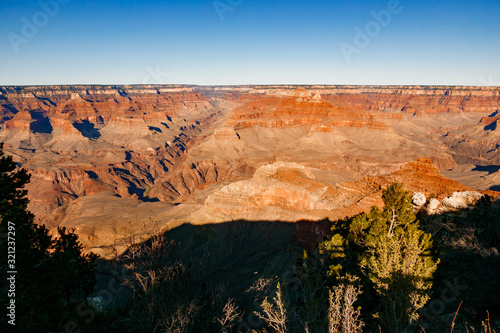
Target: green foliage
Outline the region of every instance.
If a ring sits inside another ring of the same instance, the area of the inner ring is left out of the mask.
[[[416,219],[412,209],[412,200],[411,193],[404,190],[402,184],[395,182],[386,187],[388,188],[383,191],[382,197],[385,205],[383,211],[383,219],[389,223],[387,234],[392,237],[394,234],[395,228],[399,225],[405,226],[415,221]]]
[[[404,327],[418,319],[417,311],[422,308],[429,299],[429,291],[432,286],[432,278],[437,266],[431,254],[432,243],[431,236],[419,229],[419,224],[412,212],[408,213],[408,207],[399,207],[402,205],[411,206],[407,199],[399,200],[393,207],[385,207],[382,219],[375,218],[365,237],[366,250],[360,257],[360,264],[366,268],[367,275],[374,285],[377,292],[380,296],[383,308],[381,316],[392,332],[398,332]],[[384,197],[384,201],[393,202],[394,196],[404,199],[399,190]],[[395,219],[393,211],[397,214]],[[398,219],[402,216],[402,222]],[[409,220],[413,215],[413,221]]]
[[[15,172],[16,168],[16,164],[13,161],[11,156],[4,156],[3,149],[3,143],[0,143],[0,210],[2,213],[2,219],[11,219],[19,215],[31,215],[25,210],[29,200],[26,198],[27,192],[23,187],[29,182],[30,176],[24,168]]]
[[[9,223],[15,226],[15,234],[8,235],[15,238],[15,270],[17,271],[15,296],[16,306],[16,325],[23,331],[48,331],[60,329],[69,321],[79,322],[79,318],[76,308],[94,289],[95,282],[94,265],[97,256],[93,254],[83,254],[81,245],[76,234],[63,228],[58,229],[58,237],[52,238],[45,226],[33,223],[34,216],[27,209],[28,201],[24,187],[30,181],[30,176],[24,169],[18,170],[11,156],[4,156],[3,149],[3,144],[0,144],[0,233],[7,235]],[[8,301],[7,294],[9,287],[6,283],[8,238],[4,236],[0,242],[0,250],[2,300],[3,305]]]
[[[328,275],[337,277],[341,275],[342,265],[340,262],[345,262],[346,254],[346,248],[347,244],[345,238],[339,234],[335,234],[330,238],[326,240],[320,244],[319,249],[320,254],[325,254],[329,257],[327,258],[333,262],[328,268]]]
[[[418,311],[428,302],[433,275],[437,268],[437,263],[430,252],[433,246],[430,235],[421,230],[412,209],[410,193],[404,190],[401,184],[393,183],[383,190],[383,198],[385,205],[383,210],[373,206],[369,214],[361,214],[346,221],[339,221],[333,229],[334,233],[319,244],[318,251],[327,268],[327,277],[334,277],[326,284],[338,285],[345,274],[350,274],[362,277],[367,290],[379,299],[380,305],[377,311],[387,330],[391,332],[401,332],[418,319]]]

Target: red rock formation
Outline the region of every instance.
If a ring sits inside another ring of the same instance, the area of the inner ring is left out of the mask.
[[[31,115],[29,111],[23,110],[14,115],[11,119],[5,122],[5,128],[8,129],[20,129],[24,131],[29,131],[30,129],[30,125],[33,120]]]
[[[380,204],[380,188],[392,180],[399,180],[418,191],[440,195],[462,189],[461,185],[441,177],[429,160],[440,169],[451,169],[462,163],[500,165],[498,114],[494,114],[500,103],[500,88],[457,87],[259,86],[219,87],[165,86],[146,85],[142,86],[90,86],[0,87],[0,141],[6,141],[6,150],[15,156],[16,161],[34,173],[30,189],[31,207],[41,220],[57,207],[107,190],[126,198],[166,201],[170,203],[206,203],[195,218],[219,221],[238,215],[242,218],[266,216],[291,220],[337,218],[367,210],[372,204]],[[295,162],[303,167],[315,169],[313,177],[300,168],[284,168],[271,175],[263,175],[264,166],[278,161]],[[423,157],[429,158],[402,167],[406,163]]]

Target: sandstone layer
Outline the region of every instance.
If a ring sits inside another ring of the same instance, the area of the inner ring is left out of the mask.
[[[349,216],[380,203],[380,189],[393,180],[402,181],[409,190],[429,195],[433,193],[441,200],[457,191],[500,190],[500,145],[499,128],[500,88],[491,87],[317,86],[231,86],[217,87],[140,85],[136,86],[88,86],[0,87],[0,141],[5,143],[5,151],[33,175],[29,185],[30,209],[35,213],[38,222],[54,227],[61,225],[75,228],[84,236],[86,248],[109,248],[111,235],[123,233],[128,219],[136,230],[141,225],[169,228],[180,223],[222,222],[237,219],[295,221]],[[100,201],[109,203],[111,213],[98,212]],[[464,185],[443,177],[441,174],[459,181]]]

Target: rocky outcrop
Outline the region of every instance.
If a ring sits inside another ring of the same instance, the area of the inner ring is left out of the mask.
[[[435,212],[438,207],[439,207],[440,203],[437,199],[434,198],[430,200],[429,203],[427,207],[430,211],[431,212]]]
[[[310,210],[330,210],[334,208],[327,202],[326,195],[336,191],[330,186],[314,181],[314,176],[310,169],[295,163],[276,162],[270,165],[263,166],[258,169],[251,180],[231,183],[207,198],[205,205],[211,211],[233,217],[237,219],[245,216],[245,219],[260,220],[273,219],[278,220],[284,216],[287,221],[295,214],[294,220],[311,217]],[[279,213],[280,209],[284,212]],[[286,213],[286,211],[295,213]]]
[[[483,194],[477,192],[471,191],[467,191],[465,192],[455,192],[450,196],[443,199],[442,205],[447,208],[460,209],[472,207],[476,203],[483,197]]]
[[[252,179],[230,183],[209,196],[205,202],[205,208],[210,219],[217,220],[230,220],[239,219],[262,220],[275,219],[285,221],[336,219],[354,215],[361,212],[366,212],[374,205],[382,205],[381,194],[381,189],[394,181],[402,182],[406,188],[421,191],[413,197],[415,204],[420,207],[426,203],[426,195],[435,195],[439,198],[444,198],[448,196],[454,191],[468,191],[467,187],[443,177],[439,174],[439,170],[427,159],[422,159],[403,165],[400,170],[392,174],[378,177],[367,177],[355,182],[346,182],[332,171],[327,177],[324,171],[289,162],[279,162],[262,166],[256,170]],[[338,179],[338,183],[332,184],[323,181],[317,177],[325,179]]]
[[[417,192],[418,193],[414,193],[412,197],[412,202],[414,206],[420,207],[424,205],[427,201],[425,194]]]
[[[155,185],[149,193],[149,197],[157,198],[163,201],[175,203],[180,203],[192,193],[201,185],[209,183],[215,183],[231,181],[235,177],[235,173],[238,167],[227,161],[202,161],[189,164],[184,164],[169,173],[164,177],[157,180]]]
[[[238,135],[233,127],[223,127],[215,130],[214,134],[214,138],[217,140],[227,140],[231,141],[240,139],[239,135]]]
[[[24,110],[17,113],[9,120],[5,122],[5,128],[10,130],[15,129],[19,129],[23,131],[30,131],[30,125],[33,120],[31,115],[28,111],[24,111]]]
[[[442,199],[442,202],[435,198],[430,199],[425,205],[424,210],[428,215],[436,215],[446,213],[455,213],[462,209],[472,209],[485,195],[481,193],[474,191],[458,191]],[[492,194],[498,197],[498,194]],[[422,204],[419,208],[423,206]],[[488,192],[490,194],[492,193]]]

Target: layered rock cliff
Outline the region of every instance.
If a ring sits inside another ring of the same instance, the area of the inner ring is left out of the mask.
[[[159,205],[169,212],[174,207],[189,205],[190,214],[181,214],[184,221],[196,223],[244,218],[296,221],[302,219],[337,218],[367,209],[380,201],[377,193],[391,178],[423,192],[450,196],[453,192],[469,189],[439,175],[440,171],[472,188],[483,190],[499,188],[496,166],[500,167],[499,131],[500,88],[489,87],[319,86],[234,86],[216,87],[143,85],[139,86],[88,86],[0,87],[0,139],[18,164],[32,172],[32,181],[29,186],[30,208],[40,221],[54,226],[64,223],[75,226],[74,218],[84,224],[94,217],[86,215],[78,217],[75,209],[63,208],[79,202],[90,204],[104,192],[118,197],[106,197],[114,202],[127,199]]]

